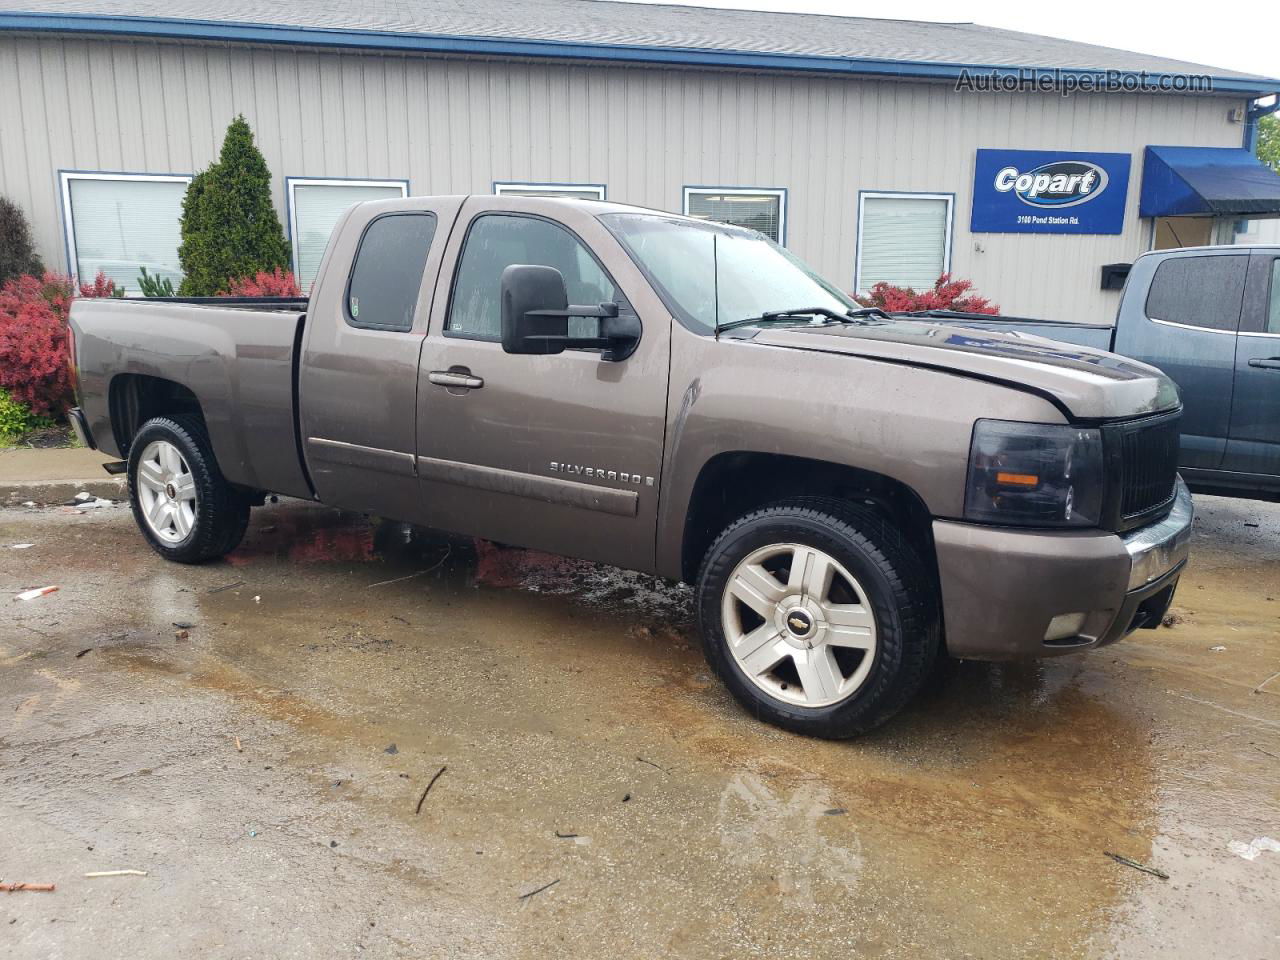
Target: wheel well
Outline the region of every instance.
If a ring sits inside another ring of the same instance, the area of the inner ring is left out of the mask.
[[[147,375],[123,374],[112,379],[109,394],[109,406],[111,423],[116,442],[122,457],[128,458],[131,441],[142,425],[156,416],[195,415],[203,423],[203,413],[197,398],[188,388],[173,381]]]
[[[909,486],[881,474],[848,466],[804,458],[752,452],[734,452],[717,455],[704,466],[694,486],[685,525],[682,552],[682,580],[694,583],[703,557],[717,535],[733,521],[751,511],[777,501],[798,496],[825,496],[869,504],[892,517],[936,577],[936,563],[932,533],[932,517],[919,496]]]

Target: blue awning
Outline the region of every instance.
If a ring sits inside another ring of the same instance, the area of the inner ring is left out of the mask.
[[[1139,216],[1156,217],[1190,215],[1247,217],[1280,213],[1280,176],[1245,149],[1167,146],[1148,146],[1145,150]]]

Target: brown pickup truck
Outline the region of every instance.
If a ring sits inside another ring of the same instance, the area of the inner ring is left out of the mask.
[[[1176,470],[1180,402],[1173,383],[1154,368],[1108,353],[1014,334],[959,328],[864,310],[782,248],[750,231],[622,205],[589,201],[477,196],[385,200],[353,206],[335,230],[309,301],[76,301],[71,314],[79,405],[72,418],[86,443],[124,459],[137,526],[160,555],[179,562],[207,561],[234,549],[267,492],[659,574],[695,584],[706,657],[737,698],[759,718],[817,736],[848,737],[883,723],[914,695],[940,656],[986,659],[1041,657],[1096,647],[1161,621],[1186,558],[1193,506]]]

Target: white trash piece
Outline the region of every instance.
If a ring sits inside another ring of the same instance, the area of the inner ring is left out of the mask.
[[[10,545],[9,549],[18,550],[33,548],[34,544],[32,543],[19,543]]]
[[[1228,845],[1228,849],[1244,859],[1251,861],[1255,859],[1263,852],[1269,852],[1280,853],[1280,841],[1267,837],[1258,837],[1247,844],[1240,841],[1231,841]]]
[[[15,600],[26,601],[33,600],[57,591],[59,587],[55,585],[36,589],[29,590],[16,595]]]

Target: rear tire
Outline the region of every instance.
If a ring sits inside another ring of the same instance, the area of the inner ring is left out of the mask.
[[[137,525],[152,548],[164,558],[176,562],[194,564],[221,557],[238,546],[247,528],[250,510],[249,500],[222,477],[202,422],[196,417],[175,416],[150,419],[141,427],[131,443],[127,474],[131,507]]]
[[[721,533],[706,554],[698,581],[698,605],[705,657],[734,695],[757,718],[803,734],[832,739],[849,738],[871,730],[889,720],[922,688],[940,651],[940,632],[936,585],[921,558],[885,515],[869,508],[827,498],[803,498],[777,503],[742,517]]]

